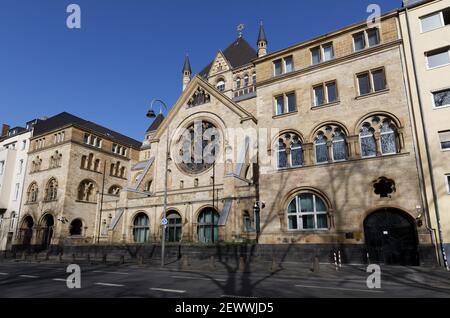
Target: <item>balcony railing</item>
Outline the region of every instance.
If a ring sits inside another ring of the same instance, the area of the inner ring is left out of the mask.
[[[252,85],[250,86],[243,87],[239,89],[235,89],[233,93],[233,99],[234,101],[238,101],[254,97],[256,96],[256,86]]]

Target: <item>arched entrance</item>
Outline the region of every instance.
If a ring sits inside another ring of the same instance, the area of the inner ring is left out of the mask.
[[[31,242],[33,234],[33,230],[34,222],[32,217],[28,215],[23,219],[22,224],[20,230],[20,234],[22,239],[22,243],[24,246],[28,246],[32,243]]]
[[[42,222],[42,248],[45,249],[51,244],[51,240],[53,235],[54,219],[52,215],[48,214],[47,214],[43,217]]]
[[[414,220],[405,212],[395,209],[390,209],[386,208],[377,211],[371,214],[365,219],[364,224],[365,241],[368,252],[369,262],[388,265],[407,265],[418,266],[419,264],[417,235]]]

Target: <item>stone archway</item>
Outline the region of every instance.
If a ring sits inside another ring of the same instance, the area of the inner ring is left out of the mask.
[[[23,246],[30,246],[32,241],[33,233],[34,219],[29,215],[23,219],[20,229],[20,232],[21,242]]]
[[[369,262],[374,263],[389,265],[419,266],[418,243],[417,234],[414,219],[406,213],[398,209],[384,208],[374,212],[367,217],[364,222],[364,232],[366,245],[368,252]]]
[[[51,214],[47,214],[42,218],[41,225],[41,240],[42,244],[41,244],[43,249],[47,249],[51,244],[52,236],[53,238],[54,226],[54,218]]]

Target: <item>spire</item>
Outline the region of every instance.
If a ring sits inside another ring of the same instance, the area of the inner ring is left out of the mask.
[[[261,57],[267,55],[267,43],[268,43],[264,28],[262,20],[260,23],[260,27],[259,32],[257,44],[258,50],[258,57]]]
[[[258,43],[261,42],[266,42],[266,43],[268,42],[267,39],[264,29],[263,23],[261,20],[260,25],[260,26],[258,38]]]
[[[188,54],[186,54],[185,60],[183,68],[183,75],[185,72],[189,72],[187,73],[191,74],[191,69],[190,62]]]

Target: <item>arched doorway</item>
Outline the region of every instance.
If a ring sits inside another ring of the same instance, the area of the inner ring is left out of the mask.
[[[133,238],[135,243],[144,243],[148,241],[149,237],[149,219],[147,215],[143,212],[140,212],[135,216],[133,224]]]
[[[167,218],[168,222],[166,230],[166,241],[169,242],[179,242],[181,241],[182,229],[182,219],[179,213],[175,211],[169,211],[167,214]]]
[[[53,235],[54,219],[52,215],[51,214],[47,214],[43,217],[42,222],[42,248],[45,249],[51,244],[51,240]]]
[[[414,221],[409,215],[402,211],[395,209],[381,209],[371,214],[365,219],[364,224],[365,241],[368,252],[369,262],[389,265],[408,265],[419,266],[418,246],[417,235]]]
[[[73,236],[81,236],[82,234],[83,223],[82,222],[80,219],[76,219],[72,221],[70,225],[70,235]]]
[[[23,219],[22,224],[20,231],[21,236],[22,240],[22,244],[25,246],[29,246],[31,243],[32,238],[33,234],[33,230],[34,222],[32,217],[28,215]]]
[[[197,233],[199,242],[206,243],[214,243],[218,241],[218,227],[219,215],[214,209],[210,208],[206,208],[199,214],[198,219]]]

